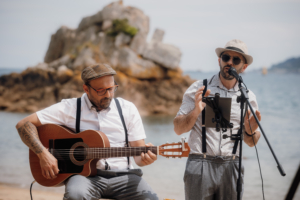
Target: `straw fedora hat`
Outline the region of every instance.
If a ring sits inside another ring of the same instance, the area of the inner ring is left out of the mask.
[[[215,53],[216,51],[217,56],[220,57],[221,53],[225,51],[233,51],[242,54],[245,58],[247,62],[248,66],[249,65],[253,62],[253,57],[248,54],[248,49],[245,43],[240,40],[234,39],[228,42],[227,42],[224,48],[216,48]]]

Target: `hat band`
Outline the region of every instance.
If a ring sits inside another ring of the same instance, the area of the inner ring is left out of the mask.
[[[234,47],[226,47],[226,49],[234,50],[240,52],[240,53],[244,53],[241,49]]]

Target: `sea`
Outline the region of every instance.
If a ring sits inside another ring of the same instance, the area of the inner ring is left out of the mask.
[[[242,75],[244,82],[248,88],[255,93],[262,117],[261,122],[265,135],[262,135],[256,147],[257,153],[255,147],[251,148],[243,144],[243,164],[245,168],[244,193],[243,200],[263,199],[263,192],[266,199],[279,200],[284,199],[300,166],[300,91],[299,87],[300,83],[300,74],[271,74],[263,75],[258,72],[249,72]],[[22,188],[28,188],[28,193],[30,185],[33,180],[29,166],[28,149],[22,142],[15,127],[18,121],[31,113],[13,113],[1,111],[0,116],[0,182]],[[143,177],[158,195],[160,199],[169,199],[184,200],[184,188],[183,177],[187,158],[166,158],[159,155],[157,161],[150,166],[142,167],[144,173]],[[176,135],[173,129],[173,120],[175,116],[151,116],[142,118],[144,126],[147,136],[146,141],[158,146],[167,143],[179,142],[182,137],[188,139],[190,133],[186,133],[180,136]],[[210,72],[191,72],[184,72],[195,80],[209,78],[216,73]],[[64,187],[44,187],[35,182],[32,189],[64,193]],[[266,140],[268,140],[278,160],[286,173],[286,176],[281,176],[278,170],[277,165]],[[299,187],[293,199],[300,199],[300,190]],[[261,167],[262,179],[260,174],[259,161]],[[259,158],[258,162],[257,154]]]

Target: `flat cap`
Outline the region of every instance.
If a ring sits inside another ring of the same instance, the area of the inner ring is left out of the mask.
[[[81,75],[81,77],[84,82],[85,83],[91,80],[105,76],[110,75],[115,75],[116,73],[117,72],[113,69],[108,64],[104,64],[98,63],[100,64],[94,64],[85,68],[82,72]]]

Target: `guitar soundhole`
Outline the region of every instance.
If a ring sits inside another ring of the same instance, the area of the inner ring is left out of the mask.
[[[70,158],[69,153],[65,153],[70,151],[71,148],[75,143],[82,142],[84,141],[80,138],[72,138],[70,139],[55,139],[54,141],[53,156],[57,158],[58,162],[59,173],[81,173],[83,169],[83,166],[79,166],[73,163]],[[79,158],[81,156],[78,156],[78,160]],[[77,147],[80,148],[81,146]],[[81,148],[80,151],[82,151]]]
[[[80,161],[86,160],[85,159],[86,155],[85,154],[84,147],[81,146],[76,148],[75,147],[74,154],[73,153],[75,160]]]

